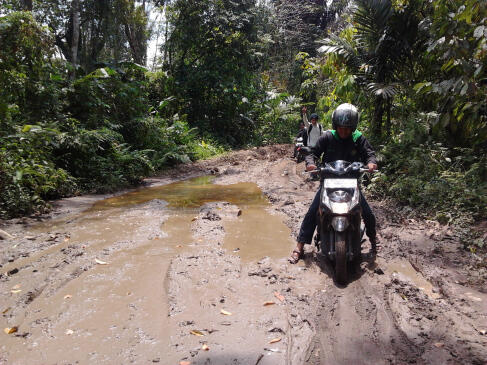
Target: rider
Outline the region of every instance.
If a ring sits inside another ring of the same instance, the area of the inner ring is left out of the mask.
[[[306,146],[307,146],[307,142],[308,136],[306,127],[304,121],[301,121],[299,124],[299,131],[297,135],[296,134],[296,138],[300,138],[299,137],[303,138],[303,145]]]
[[[370,172],[374,171],[377,167],[375,153],[367,139],[356,129],[359,119],[359,114],[356,107],[346,103],[339,106],[332,114],[332,124],[333,130],[327,131],[319,139],[316,145],[312,150],[313,154],[306,156],[306,170],[311,171],[316,169],[314,158],[319,157],[324,154],[323,159],[323,163],[338,160],[344,160],[350,162],[359,162],[366,163]],[[297,240],[297,246],[293,251],[289,260],[292,263],[297,263],[304,253],[304,244],[310,244],[317,224],[316,220],[320,197],[321,187],[317,193],[302,223]],[[376,232],[376,218],[361,191],[361,207],[367,235],[371,244],[371,253],[375,254],[377,249],[378,239]]]
[[[297,135],[296,136],[296,141],[298,138],[302,138],[302,142],[304,146],[307,146],[307,129],[306,129],[304,121],[301,121],[299,124],[299,131]],[[296,158],[297,154],[297,148],[295,145],[294,149],[293,158]]]
[[[323,135],[323,130],[322,126],[318,122],[318,118],[319,120],[318,114],[314,113],[310,114],[310,122],[308,121],[307,114],[307,109],[305,105],[302,109],[302,117],[307,129],[307,136],[308,134],[307,145],[309,147],[314,147],[316,144],[320,136]]]

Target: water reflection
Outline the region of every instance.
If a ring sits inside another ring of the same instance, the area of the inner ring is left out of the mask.
[[[264,205],[268,204],[266,199],[256,184],[252,183],[240,183],[229,185],[221,185],[213,184],[214,176],[204,176],[165,185],[147,188],[131,192],[115,197],[103,200],[95,203],[91,210],[103,210],[145,203],[155,199],[163,200],[167,202],[170,209],[185,209],[198,208],[206,203],[221,201],[225,201],[242,207]]]

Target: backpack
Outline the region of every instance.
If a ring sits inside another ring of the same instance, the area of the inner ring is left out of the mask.
[[[318,123],[319,128],[320,132],[320,137],[323,133],[323,130],[321,124]],[[310,124],[309,128],[308,126],[308,135],[309,135],[313,127],[313,124]]]

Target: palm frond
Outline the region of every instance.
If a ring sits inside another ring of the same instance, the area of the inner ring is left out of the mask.
[[[345,39],[331,33],[330,37],[325,39],[320,42],[324,44],[317,50],[322,53],[332,54],[336,54],[344,58],[347,65],[354,70],[358,70],[358,69],[363,62],[360,57],[356,50],[356,47]]]
[[[367,84],[367,89],[375,95],[384,99],[388,99],[392,98],[397,94],[399,93],[400,84],[398,83],[389,83],[391,84],[374,83],[372,82]]]
[[[356,27],[358,31],[358,37],[362,42],[370,44],[377,44],[384,35],[384,32],[387,26],[389,18],[393,15],[391,0],[357,0],[355,6],[353,19],[356,24]]]

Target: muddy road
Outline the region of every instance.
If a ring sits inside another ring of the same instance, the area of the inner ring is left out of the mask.
[[[487,262],[484,256],[465,251],[452,228],[429,221],[407,219],[389,205],[369,199],[378,219],[383,247],[375,261],[364,261],[359,271],[346,287],[335,285],[330,267],[309,246],[303,261],[296,265],[286,263],[300,224],[317,188],[317,182],[306,181],[302,173],[304,166],[290,159],[291,149],[286,145],[237,152],[212,160],[179,167],[158,178],[150,179],[146,187],[114,196],[84,196],[57,202],[54,212],[47,217],[30,217],[2,223],[0,228],[13,237],[0,240],[0,303],[1,319],[0,364],[247,364],[485,364],[487,360]],[[367,241],[362,249],[367,252],[370,246]]]

